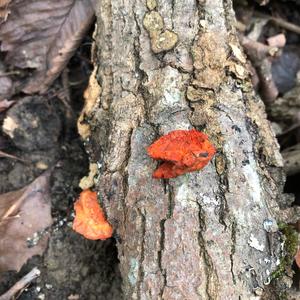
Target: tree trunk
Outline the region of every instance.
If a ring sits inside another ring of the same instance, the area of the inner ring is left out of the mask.
[[[267,121],[262,102],[254,95],[246,69],[246,61],[236,37],[234,15],[231,0],[162,0],[134,1],[102,0],[97,3],[96,47],[94,52],[97,80],[101,88],[99,99],[89,116],[89,121],[92,131],[88,144],[92,159],[99,165],[99,180],[96,186],[110,221],[115,228],[125,299],[250,299],[264,292],[280,261],[281,240],[276,221],[291,217],[290,211],[280,212],[279,207],[284,179],[282,175],[282,160],[276,140]],[[146,154],[146,147],[159,137],[173,130],[195,128],[206,132],[217,149],[217,153],[211,163],[203,170],[168,180],[158,180],[150,177],[158,164]]]

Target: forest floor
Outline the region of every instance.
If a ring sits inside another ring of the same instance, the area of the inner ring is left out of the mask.
[[[4,293],[36,266],[40,271],[40,276],[20,290],[16,290],[15,297],[22,300],[37,299],[121,299],[121,279],[118,268],[117,252],[114,239],[103,241],[90,241],[72,231],[72,223],[74,216],[73,204],[80,192],[79,183],[81,178],[89,173],[89,160],[82,141],[77,132],[76,123],[83,105],[83,95],[93,68],[90,55],[91,49],[93,28],[86,33],[72,58],[66,57],[68,64],[61,69],[62,74],[58,79],[43,87],[47,91],[40,95],[32,83],[24,88],[24,82],[31,78],[38,83],[39,78],[32,70],[36,62],[36,53],[25,63],[19,63],[23,58],[17,53],[11,53],[9,46],[14,44],[14,49],[21,50],[5,28],[0,26],[0,42],[8,47],[0,55],[0,235],[5,243],[0,244],[0,296]],[[285,191],[293,205],[300,205],[300,112],[300,1],[264,1],[268,6],[260,6],[249,1],[235,1],[240,39],[249,60],[249,69],[252,74],[253,85],[265,102],[267,112],[281,147],[286,164],[287,180]],[[26,230],[26,222],[22,219],[13,224],[16,215],[10,215],[9,223],[1,224],[3,216],[15,202],[31,217],[38,220],[34,233]],[[20,200],[25,193],[37,196],[37,204],[29,209],[23,206]],[[300,289],[300,274],[296,259],[292,267],[295,288]],[[7,6],[0,8],[0,18],[9,25],[10,16],[7,12]],[[43,245],[32,258],[31,251],[39,240],[45,240]],[[24,224],[25,231],[20,234],[17,225],[21,228]],[[300,232],[300,221],[293,227]],[[32,181],[39,179],[33,187]],[[12,17],[14,7],[10,7]],[[300,250],[298,256],[300,265]]]

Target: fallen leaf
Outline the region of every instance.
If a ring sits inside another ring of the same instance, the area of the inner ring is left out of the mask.
[[[300,269],[300,248],[299,248],[295,256],[295,261],[299,269]]]
[[[45,172],[29,185],[20,190],[0,195],[0,234],[1,238],[0,243],[0,272],[11,270],[19,271],[23,264],[30,258],[35,255],[42,255],[47,245],[48,238],[48,234],[39,234],[52,224],[50,199],[49,192],[49,182],[50,172]],[[34,241],[30,246],[28,243],[29,239],[34,239]]]
[[[0,8],[6,7],[11,1],[12,0],[0,0]]]
[[[0,100],[0,112],[2,112],[9,108],[11,106],[16,102],[12,100],[13,101],[11,101],[4,99],[5,100]]]
[[[1,72],[0,73],[0,106],[1,106],[1,102],[4,101],[5,98],[10,98],[11,95],[13,90],[13,82],[9,77],[5,75]],[[1,107],[0,108],[1,110]]]
[[[209,141],[207,135],[199,131],[193,129],[191,130],[175,130],[161,137],[151,145],[147,149],[149,156],[157,160],[161,160],[165,161],[154,171],[153,176],[155,178],[173,178],[186,173],[199,170],[206,166],[216,152],[215,148]]]
[[[75,202],[74,206],[75,212],[75,218],[73,224],[73,230],[81,234],[88,239],[95,240],[99,239],[104,240],[109,238],[112,236],[113,230],[112,226],[108,223],[106,219],[103,211],[99,204],[97,197],[97,193],[90,190],[85,190],[80,193],[79,199]]]
[[[10,12],[10,9],[9,11],[8,6],[11,1],[12,0],[0,0],[0,21],[2,22],[6,21],[7,18]]]
[[[92,22],[94,14],[93,3],[96,0],[87,0],[83,1],[79,0],[14,0],[10,6],[10,13],[5,23],[1,26],[0,30],[1,50],[7,52],[5,60],[11,66],[21,68],[27,68],[36,69],[29,81],[22,90],[28,93],[32,93],[46,90],[59,75],[76,49]]]

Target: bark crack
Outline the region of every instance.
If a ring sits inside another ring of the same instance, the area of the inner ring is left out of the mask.
[[[142,286],[144,279],[144,268],[143,264],[144,260],[145,243],[146,227],[146,216],[142,213],[140,209],[138,209],[138,212],[141,218],[142,223],[141,224],[141,236],[142,234],[141,249],[139,263],[138,275],[137,290],[137,299],[141,299],[141,294]]]
[[[199,224],[198,241],[200,252],[200,257],[203,257],[204,263],[204,271],[206,279],[206,284],[205,289],[208,300],[214,300],[218,298],[217,296],[217,292],[216,287],[218,284],[219,280],[213,265],[211,258],[206,248],[205,238],[204,237],[202,233],[206,230],[206,223],[204,214],[201,207],[200,203],[197,202],[198,208],[199,208],[198,215]]]
[[[165,286],[167,285],[166,271],[165,270],[162,266],[162,252],[164,251],[165,235],[164,227],[165,225],[166,219],[164,219],[160,221],[160,232],[161,236],[160,241],[160,249],[158,252],[158,266],[160,270],[163,277],[163,284],[160,290],[160,295],[161,299],[162,299]]]
[[[226,29],[229,34],[235,33],[235,31],[236,31],[234,26],[231,25],[234,24],[233,18],[235,18],[234,15],[233,11],[232,2],[231,0],[230,1],[226,0],[223,0],[223,4],[224,14],[225,18],[224,19]]]
[[[171,3],[171,17],[172,27],[172,31],[174,31],[174,21],[175,7],[175,0],[172,0]]]
[[[220,201],[220,208],[218,213],[219,215],[219,221],[224,227],[225,232],[227,229],[226,219],[229,211],[226,195],[229,191],[228,184],[228,168],[225,155],[224,154],[219,152],[218,160],[219,164],[217,164],[216,168],[219,175],[218,177],[219,181],[219,192],[217,195],[217,199],[221,200]]]
[[[142,60],[140,55],[141,47],[140,42],[141,28],[139,24],[137,15],[133,8],[134,23],[135,21],[137,31],[137,35],[135,39],[134,46],[135,67],[135,72],[139,75],[139,79],[138,92],[140,93],[142,100],[144,103],[145,118],[148,120],[150,119],[149,116],[149,111],[150,109],[147,101],[145,100],[149,99],[149,95],[146,89],[144,88],[143,83],[147,80],[148,76],[146,72],[145,71],[141,69],[140,64],[141,66]]]
[[[160,232],[161,236],[160,241],[160,249],[158,253],[158,265],[164,280],[160,293],[161,299],[163,296],[165,287],[167,286],[167,277],[166,270],[167,269],[163,268],[162,261],[162,257],[165,247],[165,223],[167,220],[172,218],[174,209],[174,194],[171,185],[166,182],[164,182],[165,188],[168,193],[168,210],[166,216],[166,218],[161,220],[160,223]]]
[[[231,227],[231,250],[230,254],[231,270],[232,279],[234,284],[236,284],[236,281],[233,268],[234,268],[234,263],[233,258],[235,253],[236,235],[236,223],[237,222],[233,221]]]

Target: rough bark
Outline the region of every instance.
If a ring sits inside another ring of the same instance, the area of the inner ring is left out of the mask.
[[[276,140],[267,121],[262,102],[254,94],[245,69],[246,61],[237,40],[234,27],[235,20],[231,0],[182,1],[178,0],[138,1],[102,0],[97,3],[97,19],[95,61],[97,68],[97,79],[101,89],[99,98],[89,115],[92,132],[89,143],[92,159],[99,165],[99,179],[97,187],[110,221],[116,230],[124,294],[125,299],[248,299],[261,294],[270,280],[270,275],[279,265],[281,241],[275,219],[290,217],[289,211],[280,215],[279,203],[283,185],[282,161]],[[193,127],[206,132],[218,150],[217,155],[205,169],[169,180],[152,179],[151,174],[158,164],[147,156],[145,149],[158,137],[176,129],[189,129]]]

